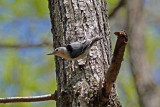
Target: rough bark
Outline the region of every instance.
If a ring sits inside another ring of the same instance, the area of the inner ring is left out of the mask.
[[[75,61],[68,61],[63,59],[59,57],[55,57],[56,65],[57,89],[58,98],[57,99],[57,107],[103,107],[101,106],[110,107],[119,107],[120,105],[116,91],[115,84],[113,87],[110,94],[109,99],[105,104],[101,102],[102,92],[102,86],[104,79],[105,74],[110,64],[111,60],[111,48],[110,33],[107,15],[106,5],[105,0],[49,0],[50,15],[52,27],[51,32],[52,30],[53,36],[54,48],[68,44],[74,41],[82,40],[87,38],[89,39],[93,37],[98,36],[105,38],[96,43],[96,45],[92,48],[90,53],[86,59],[77,62]],[[84,69],[80,69],[79,64],[82,68]]]
[[[130,62],[133,75],[135,79],[135,82],[138,94],[139,94],[139,98],[141,106],[144,107],[159,107],[160,105],[160,95],[156,92],[156,88],[152,81],[151,76],[149,71],[150,71],[149,65],[146,56],[145,45],[145,41],[144,32],[145,34],[144,27],[144,18],[143,9],[143,5],[141,0],[127,0],[128,19],[128,24],[127,29],[128,27],[129,43],[129,50]]]

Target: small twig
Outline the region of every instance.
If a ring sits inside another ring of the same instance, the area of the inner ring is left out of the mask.
[[[57,99],[57,95],[56,90],[54,94],[52,94],[37,96],[23,97],[14,97],[0,98],[0,103],[10,103],[25,102],[37,102],[41,101],[54,100],[56,101]]]
[[[127,44],[128,40],[128,36],[127,35],[124,31],[119,31],[121,32],[117,32],[113,33],[118,36],[116,37],[118,38],[116,44],[113,56],[110,67],[109,68],[106,74],[105,75],[105,79],[104,88],[103,92],[104,90],[104,96],[106,99],[109,95],[111,91],[113,85],[117,78],[121,65],[121,63],[122,63],[125,50],[125,48]]]
[[[109,15],[109,18],[113,17],[120,8],[125,4],[125,0],[121,0],[119,3]]]
[[[0,47],[1,48],[25,48],[38,47],[48,46],[52,46],[51,43],[45,42],[41,42],[43,43],[33,44],[2,44],[1,42]]]

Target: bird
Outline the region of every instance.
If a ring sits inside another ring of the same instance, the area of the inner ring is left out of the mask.
[[[61,57],[68,60],[75,60],[84,59],[89,53],[91,48],[95,43],[101,39],[103,38],[101,37],[95,36],[97,37],[93,37],[92,39],[86,39],[82,41],[79,41],[71,43],[63,47],[59,47],[54,50],[55,51],[46,55],[53,55]]]

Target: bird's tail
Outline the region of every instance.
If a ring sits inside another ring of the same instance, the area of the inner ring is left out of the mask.
[[[103,39],[103,37],[97,37],[99,36],[92,38],[91,40],[90,47],[92,47],[95,43],[101,39]]]

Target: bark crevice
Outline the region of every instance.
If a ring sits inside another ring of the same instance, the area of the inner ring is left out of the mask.
[[[105,75],[105,73],[108,69],[111,58],[111,49],[110,32],[109,28],[108,19],[106,16],[107,12],[105,2],[101,0],[69,0],[71,1],[65,0],[49,0],[49,6],[51,19],[52,29],[54,29],[54,35],[53,37],[54,47],[64,46],[66,42],[68,44],[75,41],[83,40],[87,38],[89,39],[93,37],[98,36],[105,38],[96,43],[92,48],[87,58],[77,62],[64,60],[64,64],[62,59],[58,57],[55,58],[56,62],[57,87],[57,90],[65,90],[66,94],[61,95],[61,91],[57,91],[59,96],[59,100],[57,102],[57,106],[62,107],[75,107],[79,106],[86,107],[92,107],[96,106],[97,107],[101,106],[99,98],[100,97],[99,92],[102,93],[101,91]],[[60,3],[61,9],[57,6],[56,2]],[[79,64],[83,65],[83,69],[79,69]],[[117,96],[116,90],[113,90],[115,96]],[[60,17],[65,18],[66,16],[66,20],[61,20]],[[63,14],[62,14],[61,10],[65,10]],[[65,25],[66,29],[63,29]],[[106,107],[109,106],[104,104]],[[56,41],[58,37],[58,41]],[[54,9],[53,11],[52,6]],[[63,5],[61,3],[65,4]]]

